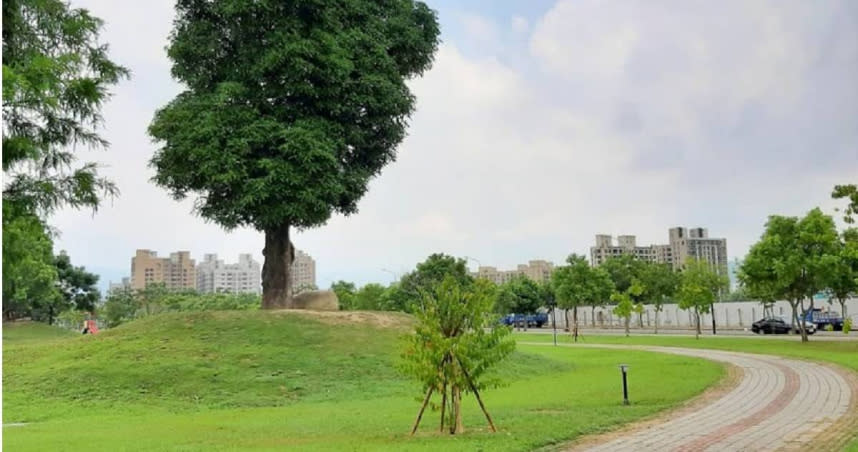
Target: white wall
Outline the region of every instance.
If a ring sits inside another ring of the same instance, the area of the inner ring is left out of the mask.
[[[723,327],[740,328],[749,327],[751,323],[763,317],[763,306],[759,302],[747,301],[744,302],[716,303],[714,307],[716,324]],[[674,327],[688,328],[693,326],[693,313],[678,308],[677,304],[665,304],[659,315],[659,327],[669,328]],[[612,307],[595,309],[597,328],[600,324],[618,326],[622,326],[622,321],[611,312]],[[578,310],[579,325],[591,326],[592,322],[591,308],[586,306]],[[858,324],[858,299],[852,298],[846,304],[848,317],[853,318],[853,324]],[[654,327],[655,317],[655,309],[650,306],[645,306],[643,317],[643,327]],[[789,303],[785,301],[779,301],[774,304],[774,315],[791,316],[791,309]],[[840,305],[836,302],[830,305],[825,301],[817,300],[814,306],[827,310],[840,312]],[[558,309],[556,320],[558,327],[565,327],[565,316],[563,310]],[[711,325],[711,315],[707,314],[701,316],[702,326]],[[639,319],[637,314],[633,314],[630,325],[634,327],[639,327]],[[572,311],[569,315],[570,324],[572,321]]]

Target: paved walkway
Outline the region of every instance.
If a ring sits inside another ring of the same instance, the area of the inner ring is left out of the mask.
[[[832,446],[843,442],[856,427],[857,412],[848,413],[855,408],[855,377],[821,364],[772,356],[723,351],[649,346],[618,346],[617,348],[636,349],[704,358],[731,364],[740,369],[742,374],[737,386],[713,402],[659,424],[617,436],[607,442],[585,443],[572,450],[615,451],[761,451],[792,449],[818,450],[821,444]],[[615,348],[609,345],[594,345],[587,347]]]

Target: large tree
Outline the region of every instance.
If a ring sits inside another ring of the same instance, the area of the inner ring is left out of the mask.
[[[413,312],[424,299],[426,294],[432,294],[447,277],[451,277],[459,284],[465,286],[473,284],[474,278],[468,273],[466,260],[441,253],[433,253],[424,261],[418,264],[414,270],[402,276],[399,284],[392,289],[389,298],[391,305],[390,309],[408,312]]]
[[[73,146],[105,147],[108,143],[95,132],[101,120],[100,109],[109,97],[109,88],[128,75],[128,71],[108,59],[108,46],[98,41],[103,21],[90,15],[86,9],[71,9],[66,1],[58,0],[7,0],[2,4],[3,70],[3,116],[2,165],[6,182],[3,189],[3,203],[12,202],[41,213],[48,213],[63,205],[97,208],[102,196],[116,194],[116,187],[109,181],[98,176],[96,163],[87,163],[75,168]]]
[[[156,170],[155,183],[168,189],[176,200],[196,193],[196,212],[228,229],[249,226],[265,233],[262,307],[266,308],[292,307],[290,277],[293,249],[290,232],[322,225],[335,213],[354,214],[370,180],[395,158],[396,148],[406,135],[407,121],[416,103],[405,81],[429,69],[440,37],[436,14],[423,3],[410,0],[375,0],[311,1],[179,0],[167,54],[173,62],[172,73],[187,88],[156,114],[148,132],[161,145],[150,162]]]
[[[830,256],[837,254],[837,232],[833,220],[818,209],[814,209],[801,219],[794,217],[770,216],[761,239],[751,248],[742,265],[739,276],[743,283],[752,293],[764,300],[786,299],[792,307],[792,320],[797,326],[805,343],[808,339],[804,324],[799,318],[800,309],[805,298],[811,298],[826,286],[832,270],[832,260]]]
[[[854,217],[858,214],[858,184],[846,184],[842,185],[836,185],[832,193],[832,198],[837,199],[847,199],[847,205],[843,212],[845,222],[851,224],[855,221]]]

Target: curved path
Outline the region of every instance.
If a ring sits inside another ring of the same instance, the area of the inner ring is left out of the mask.
[[[574,449],[605,451],[631,450],[638,451],[758,451],[811,448],[825,444],[826,449],[840,445],[853,433],[858,425],[858,388],[855,375],[822,364],[773,356],[713,350],[649,346],[617,346],[616,348],[644,350],[703,358],[728,363],[742,371],[738,384],[719,398],[694,410],[685,410],[664,422],[614,437],[606,442],[595,441],[587,445],[581,444]],[[588,345],[600,348],[615,348],[609,345]]]

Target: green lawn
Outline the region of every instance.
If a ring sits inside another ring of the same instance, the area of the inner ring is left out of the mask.
[[[719,337],[703,336],[699,339],[666,335],[625,336],[615,335],[592,336],[588,335],[578,338],[581,343],[648,345],[714,349],[776,355],[834,363],[858,371],[858,341],[827,341],[815,340],[811,337],[810,342],[802,343],[798,341],[748,337]],[[515,333],[516,340],[528,342],[553,342],[552,334],[529,334]],[[558,334],[558,342],[572,343],[572,338],[568,333]]]
[[[52,326],[43,323],[26,321],[20,321],[18,322],[3,322],[2,327],[2,340],[4,344],[17,344],[31,342],[42,342],[57,339],[66,339],[78,335],[78,333]]]
[[[603,431],[675,405],[699,393],[724,375],[723,366],[703,360],[637,351],[578,350],[523,345],[499,371],[509,385],[485,392],[485,401],[501,432],[489,434],[477,404],[468,397],[465,407],[466,434],[455,437],[436,433],[438,413],[427,413],[419,436],[406,436],[419,406],[419,387],[396,372],[398,342],[405,329],[350,322],[325,323],[294,314],[248,311],[169,314],[141,320],[95,336],[4,342],[3,422],[30,422],[25,426],[4,428],[3,447],[12,450],[282,450],[290,446],[313,450],[526,450],[567,440],[581,434]],[[632,406],[621,406],[620,373],[616,366],[621,362],[633,365],[636,373],[631,385]],[[409,318],[397,315],[393,320],[406,325]]]

